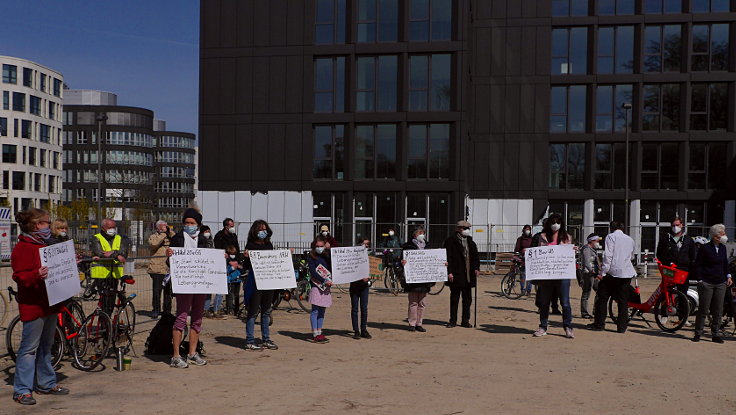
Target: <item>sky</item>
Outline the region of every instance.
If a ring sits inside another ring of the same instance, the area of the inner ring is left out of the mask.
[[[153,110],[156,118],[167,120],[167,130],[198,133],[199,0],[8,0],[3,2],[0,18],[0,54],[27,59],[61,72],[70,89],[96,89],[117,93],[119,105],[141,107]]]

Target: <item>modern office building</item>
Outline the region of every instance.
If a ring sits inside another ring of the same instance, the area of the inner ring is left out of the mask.
[[[190,133],[167,131],[165,122],[157,119],[154,124],[155,134],[155,156],[154,163],[155,167],[154,186],[155,194],[154,201],[156,217],[172,223],[180,222],[182,210],[192,204],[195,195],[194,190],[196,164],[195,135]]]
[[[62,119],[62,93],[63,77],[59,72],[28,60],[0,55],[0,64],[2,68],[2,81],[0,88],[2,95],[2,107],[0,107],[0,141],[2,145],[2,187],[0,191],[0,204],[12,207],[13,214],[30,206],[47,208],[61,201],[62,148],[61,143]]]
[[[732,228],[736,219],[736,181],[726,179],[734,176],[736,91],[733,6],[729,0],[522,0],[514,1],[432,0],[281,0],[266,2],[213,0],[201,5],[200,134],[201,138],[199,194],[206,220],[214,222],[228,215],[244,222],[263,216],[273,222],[319,222],[346,223],[339,235],[347,244],[359,234],[379,238],[387,223],[427,223],[431,239],[438,240],[447,232],[443,224],[465,217],[475,224],[495,226],[481,237],[495,249],[508,248],[525,223],[536,223],[548,212],[562,213],[578,237],[597,228],[603,233],[609,220],[627,218],[642,249],[653,250],[662,228],[678,213],[699,233],[699,226],[723,221]],[[284,239],[310,238],[314,229],[283,227]]]

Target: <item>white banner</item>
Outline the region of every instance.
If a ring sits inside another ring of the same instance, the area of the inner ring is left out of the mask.
[[[198,248],[190,248],[172,247],[173,253],[169,260],[170,264],[170,272],[173,293],[178,294],[228,294],[225,250]]]
[[[80,285],[79,272],[77,267],[75,250],[73,240],[64,242],[39,249],[41,264],[49,268],[48,276],[45,280],[49,306],[57,304],[77,295],[80,290]]]
[[[296,288],[296,280],[293,265],[292,255],[290,250],[249,250],[249,255],[253,269],[257,290],[267,290]]]
[[[447,281],[448,277],[447,267],[445,264],[447,261],[446,249],[427,249],[425,250],[403,250],[403,258],[406,262],[404,269],[405,278],[407,283],[419,283],[440,282]]]
[[[572,245],[561,245],[527,248],[525,254],[525,268],[527,280],[576,279],[576,268],[575,253]]]
[[[359,246],[330,248],[330,252],[332,269],[332,279],[334,284],[344,284],[370,277],[370,267],[367,249],[362,245]]]

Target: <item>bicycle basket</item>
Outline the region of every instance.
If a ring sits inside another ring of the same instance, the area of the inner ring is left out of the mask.
[[[677,267],[666,266],[662,264],[659,264],[659,270],[661,275],[664,282],[672,284],[684,284],[687,280],[688,276],[688,272],[675,268]]]

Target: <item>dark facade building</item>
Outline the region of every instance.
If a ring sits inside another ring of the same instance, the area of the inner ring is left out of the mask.
[[[227,214],[248,222],[265,211],[272,222],[316,221],[350,224],[339,230],[346,243],[360,234],[379,239],[388,223],[428,224],[430,239],[438,240],[446,234],[446,224],[466,216],[475,224],[493,224],[495,229],[484,236],[491,249],[507,249],[525,223],[536,223],[546,212],[562,213],[578,237],[614,219],[625,219],[625,188],[629,188],[629,222],[643,249],[653,250],[661,229],[678,213],[700,234],[699,226],[723,221],[732,228],[736,219],[736,185],[733,179],[736,136],[734,128],[736,54],[734,50],[734,4],[720,0],[377,0],[243,1],[214,0],[202,3],[200,130],[202,135],[200,194],[208,221]],[[289,212],[291,207],[306,207],[310,213]],[[283,228],[285,234],[305,230]],[[286,205],[273,213],[273,205]]]

